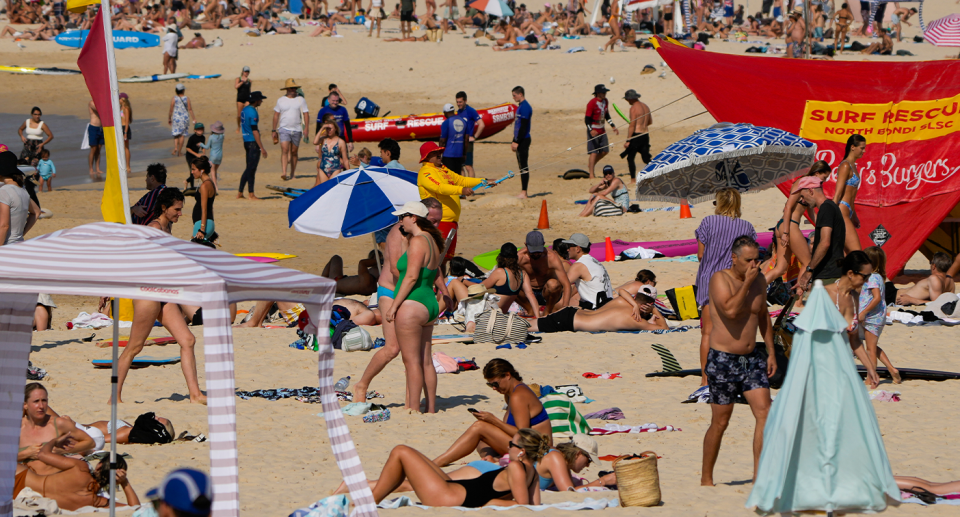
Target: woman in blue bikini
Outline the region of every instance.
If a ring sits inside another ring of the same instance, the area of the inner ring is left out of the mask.
[[[846,229],[845,253],[862,249],[857,233],[860,223],[854,208],[855,199],[862,179],[857,173],[856,160],[864,155],[866,144],[866,139],[857,133],[849,137],[845,149],[844,160],[837,169],[836,191],[833,198],[834,202],[838,204],[845,219]]]
[[[477,421],[469,427],[467,431],[457,439],[446,452],[434,459],[435,465],[442,467],[467,456],[476,450],[482,458],[494,458],[508,454],[510,438],[522,428],[531,428],[544,435],[552,447],[552,428],[548,414],[540,401],[531,389],[523,383],[520,375],[508,361],[497,358],[489,361],[482,370],[488,386],[504,396],[508,409],[502,420],[490,413],[478,411],[471,412]]]

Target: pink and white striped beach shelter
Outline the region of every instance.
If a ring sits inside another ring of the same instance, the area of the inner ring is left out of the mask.
[[[328,333],[316,330],[328,328],[335,281],[294,270],[252,261],[173,237],[152,227],[96,223],[47,234],[21,243],[0,247],[0,517],[10,517],[26,367],[31,345],[32,319],[38,293],[117,297],[199,305],[203,308],[203,328],[211,471],[214,488],[214,517],[239,516],[239,471],[236,432],[234,357],[229,303],[251,300],[273,300],[304,303],[312,320],[308,331],[319,336],[319,377],[323,409],[331,445],[359,515],[378,514],[358,456],[333,389],[334,356]]]

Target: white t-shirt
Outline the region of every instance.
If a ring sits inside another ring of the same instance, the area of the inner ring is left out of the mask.
[[[577,262],[582,263],[588,270],[591,275],[591,279],[587,281],[579,280],[575,284],[581,299],[596,305],[598,293],[602,292],[606,293],[608,299],[613,299],[613,294],[612,285],[608,273],[602,264],[595,258],[588,254],[584,254]]]
[[[177,33],[169,32],[162,37],[164,52],[172,57],[176,57],[178,51],[177,46],[178,42],[178,38]]]
[[[12,244],[24,241],[23,234],[29,213],[30,203],[30,199],[29,195],[25,189],[14,184],[3,184],[0,188],[0,203],[9,206],[10,212],[10,227],[7,234],[0,236],[4,240],[4,244]]]
[[[286,129],[290,131],[301,131],[301,113],[307,113],[309,110],[305,98],[299,96],[291,98],[285,96],[278,98],[274,111],[280,113],[278,129]]]

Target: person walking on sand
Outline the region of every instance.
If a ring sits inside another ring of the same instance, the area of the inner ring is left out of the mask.
[[[45,146],[53,140],[53,133],[45,122],[41,120],[42,112],[40,108],[35,106],[31,111],[31,116],[18,128],[18,133],[23,143],[23,149],[20,155],[20,163],[25,164],[30,164],[32,160],[39,157]]]
[[[267,159],[268,153],[262,143],[261,135],[258,127],[259,117],[257,109],[265,98],[259,90],[250,94],[249,103],[241,112],[241,124],[242,136],[246,159],[246,166],[241,177],[237,197],[239,199],[244,198],[243,189],[247,187],[249,195],[248,199],[255,200],[260,199],[254,195],[254,183],[258,165],[261,157]]]
[[[236,99],[237,109],[237,133],[241,133],[241,113],[243,108],[247,106],[251,89],[252,83],[250,79],[250,68],[247,66],[243,66],[241,76],[235,79],[235,88],[237,91]]]
[[[182,37],[177,34],[177,26],[167,26],[167,33],[162,37],[163,49],[163,74],[176,74],[178,54],[178,44]]]
[[[281,178],[285,181],[294,178],[298,159],[298,150],[300,141],[303,136],[303,130],[307,127],[304,121],[309,120],[309,110],[305,98],[298,95],[299,86],[294,79],[289,78],[282,89],[286,91],[285,96],[278,98],[274,109],[272,134],[274,143],[279,143],[281,147]],[[291,175],[287,176],[287,168],[289,162]]]
[[[804,176],[793,185],[793,190],[799,192],[804,203],[810,211],[815,211],[817,215],[813,243],[812,256],[806,268],[797,281],[795,288],[799,295],[810,289],[813,280],[820,279],[826,285],[830,285],[843,274],[839,263],[844,257],[844,244],[846,240],[846,225],[840,209],[834,201],[827,198],[823,193],[821,180],[815,176]]]
[[[386,18],[386,14],[383,8],[383,0],[370,0],[368,4],[367,14],[371,23],[368,37],[372,37],[374,25],[376,24],[378,40],[380,35],[382,20]]]
[[[514,127],[514,134],[511,146],[512,151],[516,153],[521,181],[521,192],[517,197],[521,199],[529,198],[527,194],[529,178],[529,168],[528,163],[531,140],[530,134],[532,114],[532,108],[525,98],[525,89],[521,86],[516,86],[512,91],[513,100],[518,104]]]
[[[191,122],[196,120],[190,99],[185,94],[185,86],[179,82],[175,87],[175,96],[172,98],[168,115],[168,122],[171,126],[171,134],[174,140],[174,147],[170,154],[179,157],[181,154],[184,142],[186,136]],[[102,140],[102,128],[101,130],[101,142]]]
[[[763,431],[771,403],[768,377],[774,374],[777,368],[773,345],[773,332],[766,302],[766,282],[759,269],[759,245],[753,237],[745,235],[734,240],[731,250],[731,268],[717,271],[711,278],[709,284],[710,302],[715,323],[712,327],[706,371],[709,387],[712,418],[704,438],[701,486],[714,486],[713,473],[723,435],[729,423],[737,395],[741,393],[747,401],[756,420],[753,443],[754,480],[763,444]],[[758,330],[765,344],[766,356],[756,347]]]
[[[90,149],[88,155],[88,162],[89,174],[93,182],[99,179],[103,176],[100,166],[100,151],[105,142],[102,125],[97,109],[93,100],[88,101],[88,109],[90,120],[87,129],[87,140]]]
[[[844,253],[862,249],[856,230],[860,227],[860,222],[854,208],[856,197],[861,181],[857,168],[856,161],[865,154],[866,140],[862,135],[854,134],[849,137],[846,143],[843,160],[837,169],[836,189],[832,201],[837,204],[843,217],[846,230],[845,234]]]
[[[648,106],[639,100],[640,95],[636,90],[630,89],[625,92],[624,99],[630,104],[627,140],[624,144],[625,151],[619,156],[627,159],[628,167],[631,180],[635,181],[637,170],[635,159],[638,152],[645,165],[652,160],[650,151],[649,128],[652,124],[652,115]]]
[[[593,98],[588,102],[584,119],[587,129],[588,171],[591,178],[595,178],[594,172],[596,164],[604,158],[609,152],[609,144],[605,129],[605,123],[609,123],[617,136],[619,132],[609,114],[609,102],[606,98],[606,94],[609,90],[601,83],[594,87]]]

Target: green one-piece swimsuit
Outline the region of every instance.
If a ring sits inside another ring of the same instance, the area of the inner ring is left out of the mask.
[[[422,267],[415,284],[406,299],[418,302],[426,307],[428,311],[428,321],[433,321],[439,316],[439,307],[433,289],[438,270]],[[394,293],[395,298],[398,294],[402,285],[402,280],[405,276],[408,264],[407,253],[405,252],[397,262],[397,268],[401,281],[397,283]],[[433,255],[433,248],[428,241],[429,256],[427,263],[431,262]],[[425,234],[421,236],[428,238]]]

